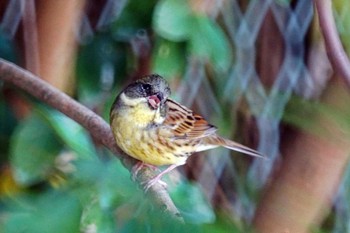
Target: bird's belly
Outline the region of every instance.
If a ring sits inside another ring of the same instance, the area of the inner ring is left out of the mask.
[[[164,145],[160,143],[155,131],[135,124],[130,118],[120,117],[115,117],[112,123],[112,127],[116,130],[113,130],[114,136],[116,140],[117,145],[126,153],[132,157],[136,159],[140,160],[146,163],[158,166],[175,164],[180,165],[184,164],[188,156],[178,153],[174,154],[172,149],[168,145]]]
[[[121,133],[117,140],[118,145],[120,145],[121,149],[129,155],[148,164],[150,164],[158,166],[176,164],[180,165],[186,163],[187,156],[175,156],[169,149],[158,144],[158,142],[153,140],[149,137],[148,133],[138,133],[136,129],[135,131],[131,132],[125,134]]]

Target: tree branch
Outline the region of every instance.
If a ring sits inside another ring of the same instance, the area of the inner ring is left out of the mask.
[[[329,58],[335,71],[336,72],[345,79],[346,83],[350,86],[350,62],[348,56],[344,50],[340,39],[337,30],[332,10],[332,0],[315,0],[315,3],[318,14],[320,26],[325,42],[328,55]]]
[[[70,97],[28,71],[21,68],[14,64],[0,58],[0,80],[10,83],[18,88],[23,90],[56,109],[60,111],[86,128],[94,138],[98,140],[111,151],[121,160],[125,167],[130,170],[137,161],[124,153],[117,147],[109,125],[102,118],[86,107],[82,105]],[[157,205],[173,218],[183,222],[183,220],[179,212],[174,204],[165,188],[161,184],[157,183],[148,190],[149,195],[155,203]],[[142,185],[155,176],[154,172],[147,168],[145,168],[140,171],[140,175],[138,177],[138,182]]]

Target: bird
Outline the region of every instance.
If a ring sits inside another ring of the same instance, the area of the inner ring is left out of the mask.
[[[185,164],[188,157],[194,153],[218,147],[223,147],[249,155],[264,158],[264,156],[255,150],[233,141],[222,137],[217,134],[217,128],[195,112],[170,98],[171,91],[168,82],[161,76],[157,74],[151,74],[142,77],[125,87],[117,96],[111,107],[110,114],[110,124],[116,143],[122,151],[139,161],[132,169],[134,179],[138,172],[142,167],[146,166],[154,168],[167,165],[168,167],[143,185],[146,191],[153,185],[158,182],[164,183],[161,179],[163,175],[171,171],[177,167]]]

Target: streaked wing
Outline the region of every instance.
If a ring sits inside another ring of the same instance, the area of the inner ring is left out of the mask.
[[[189,109],[170,99],[166,100],[167,108],[167,113],[166,118],[163,125],[170,128],[174,136],[179,138],[190,139],[195,139],[204,137],[213,134],[217,131],[216,127],[210,124],[201,116],[192,112],[193,111]]]

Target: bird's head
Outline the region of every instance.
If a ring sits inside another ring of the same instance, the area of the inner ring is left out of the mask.
[[[162,104],[166,101],[170,94],[170,89],[168,84],[166,80],[160,76],[156,74],[152,74],[139,79],[125,88],[123,92],[129,100],[143,100],[148,103],[149,107],[152,109],[156,109]]]

